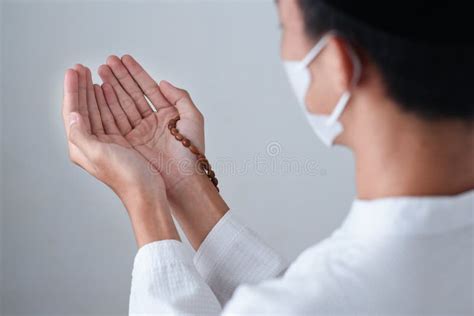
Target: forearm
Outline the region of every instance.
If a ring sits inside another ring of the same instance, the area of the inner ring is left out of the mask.
[[[170,196],[170,202],[174,215],[180,224],[192,246],[196,250],[198,249],[205,238],[216,224],[229,209],[229,208],[214,186],[205,175],[199,175],[197,174],[183,179],[174,189]]]
[[[121,199],[127,209],[132,225],[136,241],[139,248],[149,243],[156,241],[173,239],[174,240],[180,240],[180,238],[172,218],[170,207],[165,194],[160,192],[153,194],[143,194],[142,191],[137,193],[130,193]]]

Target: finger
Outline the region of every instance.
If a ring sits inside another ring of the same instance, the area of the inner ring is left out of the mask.
[[[123,64],[127,69],[129,73],[133,78],[139,86],[142,91],[147,97],[158,111],[159,107],[160,108],[172,105],[166,99],[161,92],[160,88],[156,82],[143,68],[132,56],[128,55],[124,55],[121,60]]]
[[[82,65],[78,64],[74,66],[76,71],[77,71],[78,75],[78,86],[79,94],[78,111],[81,115],[83,117],[84,121],[87,131],[91,132],[91,125],[90,125],[88,109],[87,102],[86,79],[86,71],[85,69]]]
[[[130,123],[133,127],[138,125],[141,120],[141,116],[132,98],[128,95],[114,75],[112,71],[108,65],[103,65],[99,67],[99,75],[105,83],[110,84],[114,89],[119,101],[119,103],[127,117]]]
[[[104,94],[106,102],[107,103],[117,125],[121,134],[124,135],[128,134],[132,129],[132,127],[124,111],[121,107],[118,99],[115,93],[115,91],[110,84],[104,83],[102,87]]]
[[[69,141],[77,147],[84,155],[87,159],[93,161],[98,153],[98,143],[96,139],[87,131],[86,121],[80,113],[76,112],[71,112],[69,115]]]
[[[95,93],[93,86],[91,72],[89,68],[85,67],[86,72],[87,98],[88,109],[91,126],[92,133],[96,135],[104,134],[104,129],[102,124],[101,115],[99,111],[96,98]]]
[[[66,72],[64,82],[64,93],[62,114],[66,132],[68,138],[69,140],[69,114],[78,111],[79,96],[78,85],[78,75],[76,71],[72,69],[68,69]],[[90,164],[87,159],[84,155],[77,147],[77,146],[68,141],[69,151],[69,157],[73,162],[86,168],[90,167]]]
[[[127,69],[122,62],[117,56],[111,56],[107,58],[107,64],[111,69],[116,78],[127,93],[134,101],[140,114],[144,118],[152,114],[153,112],[151,108],[145,98],[143,93],[137,84],[134,80],[129,73]]]
[[[78,111],[79,96],[78,93],[78,75],[76,71],[72,69],[68,69],[65,74],[64,83],[64,91],[62,112],[66,133],[69,134],[69,130],[68,117],[69,113],[76,111]]]
[[[187,117],[191,119],[198,117],[202,120],[202,115],[198,109],[193,102],[189,94],[186,90],[180,89],[168,82],[164,80],[160,82],[160,87],[163,94],[168,100],[169,102],[177,108],[178,112],[181,117]]]
[[[102,122],[104,128],[106,133],[110,135],[120,135],[121,133],[108,106],[102,89],[99,85],[95,84],[94,86],[94,90]]]

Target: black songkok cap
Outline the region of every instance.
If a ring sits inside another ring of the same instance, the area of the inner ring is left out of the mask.
[[[438,45],[474,45],[473,25],[474,15],[472,10],[470,1],[401,1],[393,0],[389,1],[381,0],[375,1],[353,0],[322,0],[326,5],[358,21],[366,24],[372,28],[379,30],[394,36],[406,39]]]

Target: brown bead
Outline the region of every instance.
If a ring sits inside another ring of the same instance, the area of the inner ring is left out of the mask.
[[[200,175],[202,175],[206,174],[205,171],[200,164],[196,164],[196,169]]]
[[[215,176],[215,172],[214,171],[210,169],[207,174],[209,178],[214,178]]]
[[[198,164],[199,165],[206,170],[209,170],[210,168],[210,166],[208,160],[205,158],[201,158],[197,160]]]
[[[181,142],[183,146],[188,147],[193,154],[197,156],[197,167],[198,171],[207,176],[213,184],[218,192],[220,191],[218,187],[218,181],[215,176],[215,172],[212,170],[208,160],[207,159],[204,154],[201,154],[196,146],[192,145],[190,140],[184,137],[184,135],[180,134],[178,129],[176,128],[176,124],[180,117],[178,117],[171,119],[168,124],[168,128],[170,132],[175,138],[177,140]]]
[[[208,161],[206,157],[202,155],[199,155],[202,157],[198,157],[198,163],[204,163],[204,162],[208,163]]]
[[[172,124],[176,124],[177,121],[179,121],[179,116],[177,116],[173,118],[169,121],[172,122],[174,123]]]
[[[194,145],[190,145],[189,148],[189,149],[192,153],[196,155],[200,153],[198,149]]]
[[[191,141],[190,143],[189,139],[184,138],[182,141],[183,146],[188,147],[191,145]]]
[[[200,175],[207,175],[206,171],[203,166],[202,164],[198,163],[197,166],[197,171],[198,171]]]

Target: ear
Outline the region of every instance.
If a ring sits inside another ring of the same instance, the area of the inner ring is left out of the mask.
[[[312,80],[306,98],[306,102],[308,110],[313,113],[329,114],[333,111],[335,106],[345,90],[351,89],[351,85],[354,72],[354,67],[349,44],[342,38],[336,35],[328,38],[325,47],[309,66]]]
[[[322,53],[322,58],[332,74],[331,79],[336,90],[340,92],[351,89],[352,82],[356,73],[356,61],[352,59],[358,57],[354,55],[354,50],[350,47],[348,42],[341,37],[335,36],[329,39],[326,47]]]

